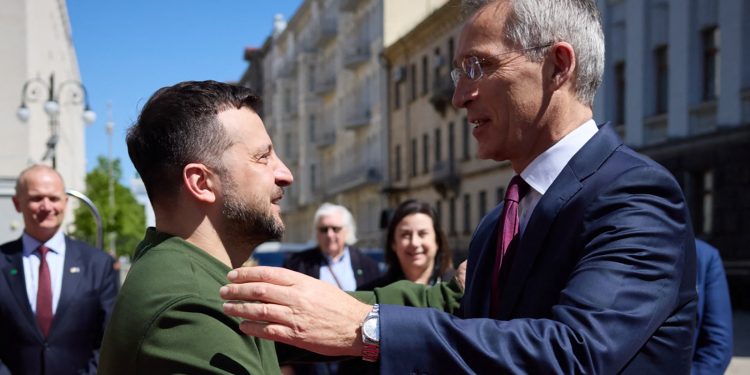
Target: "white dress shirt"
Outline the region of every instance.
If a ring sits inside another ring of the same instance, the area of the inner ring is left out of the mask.
[[[345,291],[354,291],[357,287],[348,246],[346,246],[342,255],[336,262],[333,258],[324,254],[325,259],[320,266],[320,280],[327,282],[340,288]],[[332,270],[335,274],[335,279],[331,272]],[[336,279],[341,284],[340,287],[336,281]],[[326,264],[327,261],[330,266],[330,269]]]
[[[27,295],[32,311],[36,314],[36,303],[39,277],[40,255],[37,250],[41,243],[24,232],[22,236],[23,254],[22,258]],[[50,273],[51,288],[53,297],[52,306],[53,313],[55,313],[59,302],[63,273],[66,248],[64,234],[59,230],[54,236],[43,244],[49,249],[46,259]]]
[[[595,135],[598,130],[596,123],[591,119],[572,131],[533,160],[520,174],[523,179],[530,187],[529,191],[519,203],[520,216],[519,234],[522,234],[536,205],[575,154]]]

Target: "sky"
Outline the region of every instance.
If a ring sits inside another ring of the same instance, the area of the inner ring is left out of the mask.
[[[108,118],[107,103],[111,102],[111,118],[114,124],[112,139],[112,157],[120,159],[123,171],[121,183],[128,187],[136,172],[129,159],[124,138],[127,128],[136,120],[141,107],[158,88],[188,80],[238,81],[248,66],[243,56],[245,47],[260,47],[271,32],[274,14],[281,13],[289,20],[303,0],[67,0],[67,4],[82,82],[87,89],[91,106],[97,115],[97,121],[86,128],[86,150],[87,172],[96,166],[98,156],[108,156],[108,141],[106,129]]]

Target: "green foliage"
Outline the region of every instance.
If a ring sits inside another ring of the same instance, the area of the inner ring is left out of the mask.
[[[110,160],[105,157],[100,156],[96,167],[86,175],[86,194],[95,204],[101,216],[104,226],[104,250],[111,251],[110,236],[114,236],[115,251],[118,256],[124,255],[132,256],[136,246],[143,237],[145,230],[145,216],[144,207],[138,203],[130,190],[118,182],[122,174],[119,159]],[[97,230],[94,216],[85,204],[81,203],[74,213],[75,223],[75,230],[71,235],[94,245],[96,241]],[[114,196],[114,205],[110,205],[109,194],[109,187],[110,163],[111,161]]]

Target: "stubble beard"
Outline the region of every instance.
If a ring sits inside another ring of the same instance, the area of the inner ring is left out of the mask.
[[[283,223],[274,216],[270,209],[264,212],[259,209],[263,206],[261,199],[255,196],[249,201],[244,201],[238,197],[237,190],[237,184],[233,181],[225,181],[226,190],[223,205],[222,212],[226,219],[228,224],[228,230],[231,235],[246,242],[256,242],[277,241],[282,238],[285,228]]]

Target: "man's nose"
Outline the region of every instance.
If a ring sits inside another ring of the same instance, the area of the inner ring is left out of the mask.
[[[467,103],[475,98],[477,93],[476,87],[472,83],[474,82],[468,81],[465,77],[461,77],[456,82],[452,98],[452,105],[456,108],[462,108],[466,107]]]
[[[293,176],[291,172],[285,164],[279,158],[278,162],[279,164],[274,171],[274,174],[276,185],[283,187],[291,185],[293,181]]]

